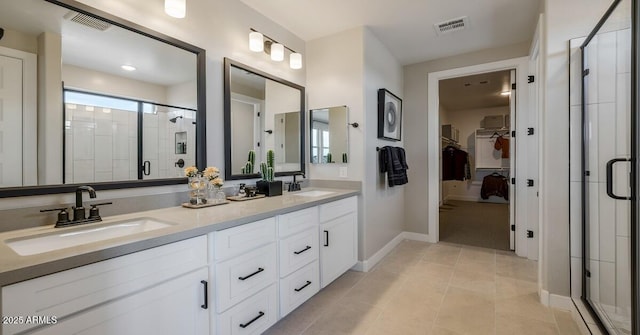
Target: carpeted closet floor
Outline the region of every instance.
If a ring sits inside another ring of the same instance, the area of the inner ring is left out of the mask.
[[[509,204],[504,204],[486,203],[450,200],[440,207],[439,237],[441,242],[446,242],[502,250],[509,250]]]

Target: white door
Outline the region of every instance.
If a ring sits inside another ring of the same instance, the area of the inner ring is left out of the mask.
[[[200,335],[209,334],[209,315],[211,306],[208,297],[205,303],[205,284],[201,281],[206,281],[208,277],[208,272],[206,268],[198,270],[132,295],[91,309],[85,312],[66,318],[51,326],[45,327],[32,333],[40,335],[51,334],[75,334],[102,335],[117,334],[121,335],[158,334],[171,334]]]
[[[22,89],[23,85],[23,62],[21,59],[0,55],[0,187],[23,186],[22,173],[23,169],[22,146],[22,141],[23,93]]]
[[[519,228],[519,224],[515,222],[516,214],[516,188],[514,184],[509,181],[509,220],[511,229],[510,230],[510,249],[515,251],[515,229]],[[516,70],[511,70],[510,73],[511,92],[509,101],[510,111],[510,129],[512,130],[516,129],[516,88]],[[509,163],[510,165],[510,175],[512,178],[515,171],[516,173],[516,145],[517,141],[515,136],[511,136]]]
[[[539,139],[538,118],[539,98],[538,94],[540,86],[540,81],[538,77],[539,61],[539,50],[537,46],[531,56],[529,67],[530,71],[533,75],[532,80],[528,85],[529,93],[529,110],[527,119],[528,125],[532,130],[531,134],[527,133],[525,140],[527,156],[527,178],[533,181],[533,186],[527,188],[526,213],[520,217],[527,219],[526,229],[533,236],[527,238],[527,258],[534,260],[538,260],[539,244],[539,186],[540,182],[538,168],[539,170]]]

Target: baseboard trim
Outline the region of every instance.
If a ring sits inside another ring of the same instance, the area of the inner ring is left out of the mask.
[[[402,233],[404,239],[433,243],[436,243],[434,238],[428,234],[424,234],[412,232],[406,232],[406,231]]]
[[[358,261],[354,267],[352,267],[353,270],[363,272],[368,272],[386,256],[399,244],[404,240],[404,232],[402,232],[399,234],[373,255],[369,259],[362,261]]]
[[[565,310],[569,311],[575,307],[571,298],[567,296],[558,295],[556,294],[552,294],[547,291],[541,288],[539,292],[540,302],[545,306]]]

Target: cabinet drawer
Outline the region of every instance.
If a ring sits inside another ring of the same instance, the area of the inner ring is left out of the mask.
[[[68,315],[135,292],[207,265],[207,244],[205,235],[198,237],[76,268],[11,285],[2,288],[2,315],[13,316],[55,316],[59,319]],[[21,325],[9,331],[5,326],[4,332],[8,334],[16,330],[29,329],[30,325]]]
[[[262,291],[227,311],[218,315],[217,326],[218,330],[217,334],[234,335],[249,335],[260,334],[273,325],[278,320],[277,313],[278,304],[277,301],[277,290],[275,284]]]
[[[319,258],[319,234],[317,226],[279,241],[279,261],[280,277],[284,277],[307,264]]]
[[[213,244],[214,255],[216,260],[226,259],[233,256],[238,255],[255,248],[269,243],[275,241],[275,217],[266,219],[224,230],[213,232]]]
[[[319,279],[319,265],[318,261],[314,261],[314,262],[295,272],[289,276],[280,280],[280,317],[284,317],[319,291],[320,286]]]
[[[285,237],[315,226],[318,224],[318,206],[281,215],[278,216],[278,229],[279,237]]]
[[[273,283],[277,280],[276,261],[276,244],[272,243],[268,245],[250,252],[215,265],[217,311],[222,312]]]
[[[325,222],[330,220],[344,215],[351,212],[357,212],[357,199],[356,196],[340,200],[325,204],[319,206],[320,216],[320,223]]]

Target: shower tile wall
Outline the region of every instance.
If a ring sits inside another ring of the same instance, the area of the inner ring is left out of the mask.
[[[80,105],[66,104],[65,133],[65,183],[81,183],[137,179],[136,165],[137,161],[137,125],[136,113],[127,111]]]
[[[606,162],[617,157],[629,157],[630,133],[619,130],[628,128],[630,104],[630,66],[629,51],[630,33],[629,29],[598,34],[589,44],[586,56],[589,72],[587,79],[587,112],[592,124],[589,128],[591,145],[587,162],[590,170],[589,203],[590,250],[591,294],[592,299],[599,301],[609,314],[628,315],[630,306],[629,259],[629,202],[611,199],[606,193],[606,172],[604,168]],[[571,40],[570,112],[571,126],[570,132],[571,144],[570,150],[571,226],[571,259],[572,297],[577,298],[581,296],[582,249],[581,236],[582,215],[581,210],[581,148],[582,144],[581,95],[581,64],[579,47],[584,39]],[[615,189],[618,194],[624,195],[628,187],[629,164],[615,164],[614,177]]]

